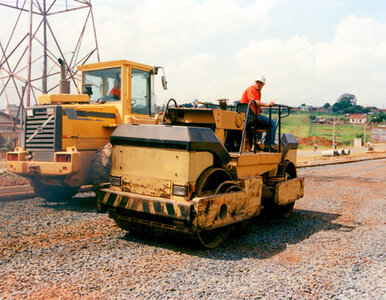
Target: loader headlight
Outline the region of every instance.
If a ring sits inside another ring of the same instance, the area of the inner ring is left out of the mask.
[[[120,187],[121,185],[121,177],[113,176],[111,176],[110,181],[111,179],[111,184],[112,186],[116,186]]]
[[[27,109],[26,112],[27,117],[33,117],[34,115],[34,110],[32,109]]]
[[[188,195],[188,187],[186,186],[173,185],[172,192],[172,194],[176,196],[180,196],[184,197]]]

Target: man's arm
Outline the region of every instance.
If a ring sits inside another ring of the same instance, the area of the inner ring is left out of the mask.
[[[248,91],[248,95],[247,93],[248,99],[252,100],[256,100],[255,101],[257,105],[258,106],[265,107],[269,107],[274,105],[274,102],[272,101],[268,103],[264,102],[261,101],[256,99],[257,97],[258,96],[251,91]]]
[[[274,102],[272,101],[268,103],[263,102],[259,101],[256,102],[258,106],[267,107],[273,106],[274,104]]]
[[[255,100],[257,106],[265,107],[269,107],[274,105],[275,103],[272,101],[268,103],[259,101],[260,100]],[[252,97],[250,101],[253,100],[254,100]],[[242,101],[241,103],[243,103]]]

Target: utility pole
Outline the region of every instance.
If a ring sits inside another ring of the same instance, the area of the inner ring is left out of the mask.
[[[363,143],[364,147],[366,144],[366,129],[367,121],[365,121],[364,125],[363,138],[364,142]]]
[[[10,31],[10,38],[5,42],[3,35],[0,40],[0,84],[0,102],[7,99],[8,89],[14,96],[12,101],[19,100],[19,106],[23,108],[33,105],[34,99],[37,103],[37,96],[43,93],[55,93],[58,85],[59,76],[57,59],[63,56],[67,49],[62,48],[58,37],[77,41],[75,47],[66,52],[72,52],[70,64],[66,64],[66,71],[74,86],[78,86],[75,77],[77,70],[77,66],[84,64],[95,57],[99,63],[100,60],[94,19],[92,9],[91,0],[68,0],[62,1],[30,0],[20,1],[0,0],[0,6],[19,11],[18,13],[9,13],[10,19],[15,17],[16,21],[12,27],[2,29],[2,33]],[[84,18],[82,30],[78,36],[74,36],[75,27],[70,33],[59,29],[55,30],[50,21],[59,19],[59,22],[69,22],[65,15],[78,11]],[[85,37],[94,38],[94,43],[89,39],[85,42]],[[24,33],[21,38],[18,33],[21,29]],[[63,14],[62,18],[51,17]],[[62,7],[65,2],[65,8]]]
[[[336,123],[336,119],[334,116],[333,123],[333,142],[332,144],[334,150],[335,148],[335,129]]]
[[[336,123],[343,117],[347,115],[348,114],[345,114],[341,116],[337,119],[334,117],[333,122],[333,147],[335,150],[335,137],[336,127]]]

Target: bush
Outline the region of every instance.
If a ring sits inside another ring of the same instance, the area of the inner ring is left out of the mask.
[[[379,114],[375,114],[370,121],[372,123],[381,123],[385,121],[386,121],[386,114],[384,113],[377,113]]]
[[[16,147],[17,141],[17,137],[15,136],[9,136],[6,138],[0,135],[0,151],[11,151]]]
[[[360,138],[363,139],[363,135],[364,137],[363,133],[359,133],[355,134],[356,138]]]

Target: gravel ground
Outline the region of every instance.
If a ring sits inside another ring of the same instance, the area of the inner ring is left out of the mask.
[[[386,159],[341,165],[309,168],[299,170],[299,175],[306,177],[305,197],[296,203],[294,214],[287,220],[271,220],[263,216],[237,226],[229,240],[222,247],[212,250],[198,250],[185,242],[163,237],[138,237],[122,231],[104,214],[96,214],[94,200],[85,194],[66,202],[48,202],[40,198],[18,201],[0,202],[0,299],[59,299],[132,299],[136,298],[167,299],[190,299],[195,298],[228,299],[250,298],[259,299],[386,299],[385,267],[386,237],[385,222]]]

